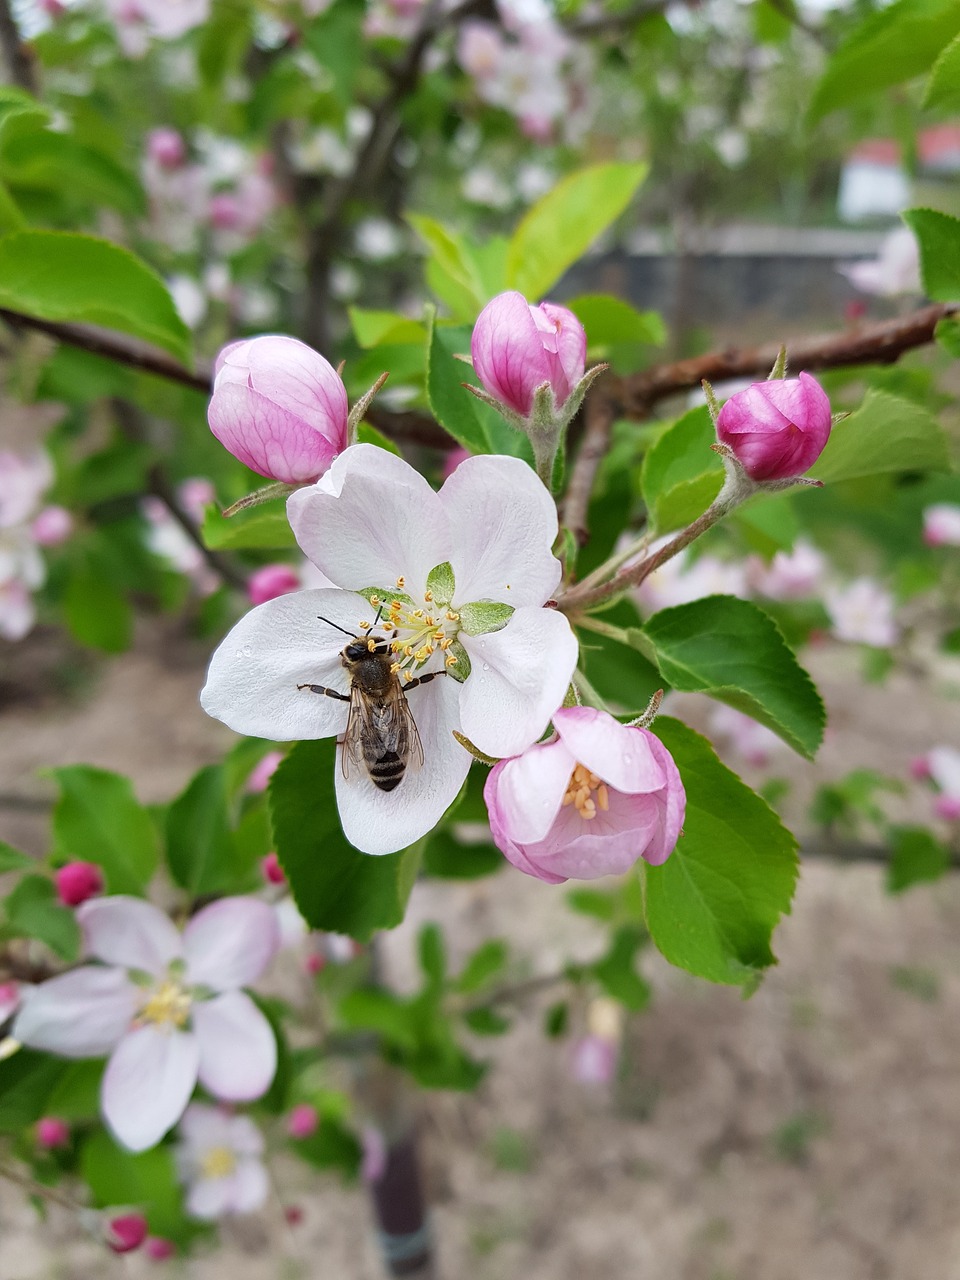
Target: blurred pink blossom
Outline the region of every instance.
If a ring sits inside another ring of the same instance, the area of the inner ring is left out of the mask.
[[[303,585],[297,571],[287,564],[277,563],[263,566],[252,573],[247,582],[247,595],[252,605],[258,605],[300,589]]]
[[[295,1139],[304,1139],[315,1133],[319,1125],[319,1116],[315,1107],[306,1103],[301,1103],[294,1106],[289,1113],[286,1120],[286,1128],[289,1135]]]
[[[32,536],[37,545],[44,547],[53,547],[61,544],[69,538],[74,528],[73,517],[67,509],[58,505],[50,505],[43,508],[34,518],[30,527]]]
[[[70,1128],[64,1120],[54,1116],[45,1116],[38,1120],[36,1126],[36,1141],[39,1146],[46,1149],[55,1149],[67,1146],[70,1141]]]
[[[748,570],[751,585],[755,591],[769,599],[783,601],[809,598],[818,595],[823,588],[827,567],[826,559],[814,545],[804,538],[799,538],[790,551],[777,551],[769,565],[756,561]]]
[[[248,777],[246,787],[247,793],[256,794],[263,792],[266,788],[270,779],[283,758],[283,752],[274,750],[266,753],[254,767]]]
[[[913,232],[904,225],[890,232],[881,243],[877,257],[840,265],[837,269],[861,292],[883,297],[891,297],[904,294],[918,294],[922,291],[919,246]]]
[[[926,544],[932,547],[949,546],[960,546],[960,505],[949,503],[938,503],[925,508],[923,512],[923,537]]]
[[[759,768],[769,765],[773,757],[787,750],[785,743],[770,729],[736,709],[719,703],[712,710],[710,716],[711,733],[728,743],[736,754],[743,758],[746,763]]]
[[[150,131],[147,137],[147,155],[163,169],[170,170],[179,168],[186,159],[187,151],[183,136],[175,129],[168,126],[161,126]]]
[[[894,601],[889,592],[873,579],[862,577],[844,586],[828,587],[824,593],[824,603],[831,620],[831,634],[837,639],[850,643],[859,643],[879,648],[889,648],[897,642],[899,631],[894,616]]]
[[[105,1227],[106,1243],[115,1253],[126,1253],[138,1249],[145,1240],[148,1229],[146,1219],[141,1213],[130,1213],[115,1216],[106,1220]]]
[[[58,895],[62,903],[67,906],[77,906],[89,899],[103,892],[104,884],[102,872],[99,866],[93,863],[84,861],[72,861],[56,870],[54,877]]]
[[[171,1240],[161,1237],[151,1237],[147,1238],[144,1245],[144,1251],[149,1258],[154,1261],[165,1261],[176,1255],[176,1246]]]

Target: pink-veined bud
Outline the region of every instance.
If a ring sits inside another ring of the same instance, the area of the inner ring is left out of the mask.
[[[103,892],[104,884],[101,869],[95,864],[83,861],[76,861],[68,863],[56,871],[54,877],[59,898],[64,905],[74,907]]]
[[[729,447],[750,477],[756,481],[780,480],[800,476],[812,466],[826,445],[831,429],[831,415],[829,399],[816,380],[802,372],[797,379],[777,379],[756,383],[732,396],[721,408],[716,425],[719,442]]]
[[[960,546],[960,505],[948,503],[938,503],[925,508],[923,512],[923,537],[926,544],[931,547],[948,546]]]
[[[178,131],[168,126],[162,126],[150,131],[147,138],[147,155],[163,169],[172,170],[179,168],[185,161],[187,153],[185,141]]]
[[[74,526],[73,517],[67,509],[58,505],[50,505],[43,508],[34,519],[31,525],[31,533],[34,540],[39,546],[50,547],[60,545],[71,535]]]
[[[147,1221],[142,1214],[132,1213],[119,1215],[108,1220],[106,1224],[106,1243],[115,1253],[125,1253],[138,1249],[147,1237]]]
[[[165,1261],[176,1255],[176,1246],[171,1240],[160,1237],[147,1237],[144,1247],[145,1254],[154,1261]]]
[[[247,581],[247,594],[252,604],[258,605],[300,589],[302,585],[299,575],[292,567],[286,564],[277,563],[264,566],[254,572]]]
[[[641,857],[654,866],[668,859],[679,838],[685,810],[685,792],[674,761],[662,743],[646,729],[622,725],[608,714],[588,707],[560,708],[552,717],[557,735],[493,766],[483,790],[494,841],[514,867],[551,884],[570,879],[591,879],[625,872]]]
[[[248,793],[255,794],[261,793],[267,788],[270,779],[283,759],[283,753],[279,751],[272,751],[264,755],[251,772],[247,780],[246,789]]]
[[[286,879],[283,869],[280,864],[276,852],[269,852],[261,861],[261,871],[266,882],[272,884],[284,884]]]
[[[518,291],[508,291],[497,296],[481,311],[474,328],[471,343],[472,362],[479,380],[489,393],[522,417],[530,415],[536,389],[544,383],[550,384],[557,409],[563,405],[585,373],[586,335],[582,325],[570,309],[548,302],[532,307]]]
[[[286,1126],[288,1134],[295,1139],[304,1139],[315,1133],[319,1125],[319,1117],[315,1108],[309,1104],[302,1103],[294,1106],[287,1117]]]
[[[216,361],[213,393],[208,409],[208,422],[216,438],[244,464],[263,476],[289,483],[313,482],[324,474],[347,443],[348,398],[343,382],[328,361],[303,343],[288,336],[267,335],[232,343],[221,351]]]
[[[70,1139],[70,1129],[66,1122],[58,1117],[46,1116],[37,1121],[35,1133],[37,1145],[48,1150],[68,1146]]]

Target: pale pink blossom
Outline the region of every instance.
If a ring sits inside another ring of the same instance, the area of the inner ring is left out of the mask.
[[[478,80],[483,80],[495,75],[502,59],[505,47],[503,38],[498,28],[491,23],[479,20],[468,20],[462,24],[459,30],[457,49],[457,58],[460,65],[468,74]]]
[[[385,1135],[380,1129],[372,1125],[364,1125],[361,1135],[362,1158],[360,1172],[361,1180],[369,1185],[380,1181],[386,1171],[388,1159],[388,1150]]]
[[[302,585],[299,575],[292,566],[282,563],[264,565],[255,571],[247,581],[247,597],[253,605],[259,605],[267,601],[300,589]]]
[[[923,537],[926,544],[931,547],[948,546],[960,546],[960,505],[949,503],[938,503],[925,508],[923,512]]]
[[[46,1116],[37,1121],[35,1133],[37,1145],[45,1149],[54,1149],[66,1147],[70,1141],[70,1129],[67,1123],[59,1117]]]
[[[930,777],[939,791],[934,803],[936,815],[949,822],[960,820],[960,750],[949,746],[937,746],[928,752],[926,758]]]
[[[889,648],[897,642],[899,631],[894,615],[895,608],[893,597],[873,579],[861,577],[844,586],[829,586],[824,593],[824,603],[831,622],[831,634],[837,639],[850,643],[859,643],[879,648]]]
[[[264,1145],[263,1136],[249,1117],[230,1113],[217,1107],[194,1103],[185,1112],[180,1123],[175,1156],[180,1177],[187,1187],[186,1202],[187,1211],[194,1219],[209,1220],[254,1212],[265,1204],[269,1191],[269,1181],[262,1159]]]
[[[167,126],[161,126],[150,131],[147,136],[147,156],[166,171],[179,168],[186,159],[187,151],[183,136],[174,128]]]
[[[4,582],[0,580],[0,637],[12,641],[20,641],[32,630],[36,620],[36,610],[30,592],[21,580],[14,578]]]
[[[41,509],[31,522],[30,531],[33,539],[38,546],[49,547],[60,545],[70,537],[74,527],[73,517],[67,509],[58,505],[48,505]]]
[[[148,1237],[145,1242],[144,1249],[146,1255],[154,1261],[165,1261],[176,1255],[176,1246],[171,1240],[161,1237]]]
[[[294,1106],[289,1113],[286,1120],[287,1133],[294,1139],[301,1140],[310,1136],[315,1133],[319,1125],[319,1116],[315,1107],[306,1103],[301,1103]]]
[[[749,568],[750,585],[762,596],[779,601],[805,599],[818,595],[823,588],[827,567],[826,559],[814,545],[804,538],[799,538],[790,551],[777,551],[768,566],[760,561]]]
[[[616,1042],[596,1034],[588,1034],[577,1041],[574,1046],[571,1059],[571,1072],[576,1082],[589,1086],[606,1085],[612,1082],[615,1076],[619,1050]]]
[[[734,395],[721,407],[716,424],[718,440],[732,451],[751,479],[758,482],[784,479],[800,476],[812,466],[826,445],[832,425],[829,399],[816,380],[802,372],[797,379],[773,379],[753,384],[745,390]]]
[[[71,907],[77,906],[88,899],[103,892],[104,884],[102,872],[98,865],[84,861],[74,861],[64,865],[55,872],[54,877],[58,895],[63,904]]]
[[[718,703],[712,710],[710,716],[711,734],[725,742],[749,765],[759,768],[768,766],[777,755],[787,750],[782,740],[767,727],[732,707]]]
[[[189,578],[198,594],[205,596],[212,594],[220,584],[219,578],[211,568],[197,544],[191,539],[163,501],[151,495],[140,500],[140,509],[147,522],[145,541],[149,551]],[[197,477],[183,482],[178,488],[177,496],[184,511],[198,523],[202,521],[206,501],[200,502],[200,494],[209,492],[211,501],[213,492],[209,481]]]
[[[21,988],[19,984],[13,981],[0,982],[0,1028],[15,1013],[21,1003]]]
[[[857,261],[841,265],[837,269],[861,292],[882,297],[892,297],[904,294],[918,294],[922,291],[919,246],[915,236],[907,226],[901,226],[888,233],[881,244],[876,258]]]
[[[270,779],[285,756],[279,751],[270,751],[264,755],[254,767],[247,779],[246,790],[252,794],[259,794],[266,790]]]
[[[101,1086],[101,1107],[105,1121],[119,1143],[136,1152],[153,1146],[182,1115],[198,1080],[213,1096],[234,1102],[259,1097],[267,1090],[276,1068],[276,1045],[269,1023],[242,987],[258,979],[279,946],[276,918],[270,905],[248,897],[224,898],[202,909],[189,921],[182,935],[164,913],[142,899],[124,896],[92,898],[77,908],[76,917],[83,930],[86,954],[103,964],[82,966],[38,985],[26,997],[12,1029],[15,1038],[28,1046],[72,1058],[110,1056]]]
[[[36,512],[43,494],[53,482],[54,476],[52,464],[47,454],[41,451],[25,456],[4,449],[0,454],[0,529],[9,529],[26,523]]]
[[[167,0],[136,0],[137,7],[151,34],[158,39],[166,40],[175,39],[207,21],[210,11],[210,0],[176,0],[175,4]]]
[[[438,493],[400,457],[363,443],[347,449],[315,486],[299,489],[288,498],[287,513],[301,549],[337,586],[285,595],[255,608],[232,630],[212,658],[201,701],[206,711],[241,733],[283,741],[343,735],[348,720],[349,678],[340,657],[352,638],[368,633],[392,649],[424,755],[412,748],[407,768],[390,790],[375,784],[366,767],[339,748],[335,777],[338,807],[346,837],[363,853],[386,854],[408,846],[432,828],[459,792],[471,760],[452,735],[459,731],[488,756],[515,755],[540,736],[567,689],[576,661],[577,643],[566,617],[546,605],[559,583],[561,567],[551,550],[557,531],[556,507],[545,487],[523,461],[500,455],[464,460]],[[312,685],[335,689],[340,699],[310,692]]]
[[[544,384],[548,385],[558,410],[566,402],[584,374],[586,350],[586,335],[582,324],[569,309],[549,302],[532,307],[519,292],[509,291],[499,295],[484,307],[475,324],[471,341],[471,353],[474,368],[480,381],[487,391],[519,415],[526,417],[532,411],[535,391]]]
[[[347,392],[338,374],[325,358],[295,339],[277,335],[266,335],[230,344],[220,352],[216,362],[213,392],[207,416],[213,434],[241,461],[259,474],[290,483],[312,481],[323,475],[347,445]]]
[[[710,554],[704,554],[695,559],[685,550],[668,560],[642,582],[636,594],[645,612],[650,613],[719,594],[732,595],[745,599],[749,594],[747,566],[741,562],[723,560]],[[648,549],[648,554],[659,549],[668,539],[661,539]]]
[[[555,736],[493,766],[483,790],[494,841],[512,864],[526,873],[553,884],[570,878],[589,879],[625,872],[642,857],[651,865],[660,865],[671,855],[679,837],[685,810],[685,793],[678,771],[668,751],[652,733],[638,727],[622,725],[608,714],[589,707],[566,707],[553,713]]]

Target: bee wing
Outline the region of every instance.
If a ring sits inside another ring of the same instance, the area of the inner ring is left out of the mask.
[[[344,778],[350,778],[352,768],[364,770],[363,741],[365,734],[371,732],[371,705],[358,687],[353,685],[350,691],[350,702],[347,723],[342,744],[341,767]]]
[[[424,759],[422,745],[415,720],[401,684],[397,681],[384,701],[382,724],[382,741],[387,749],[393,751],[412,768],[420,768]]]

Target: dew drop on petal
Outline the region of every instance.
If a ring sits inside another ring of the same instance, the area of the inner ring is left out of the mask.
[[[488,671],[491,669],[490,668],[489,664],[484,663],[482,666],[483,671]]]

